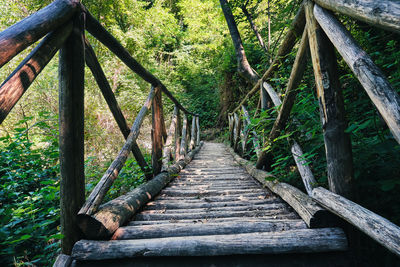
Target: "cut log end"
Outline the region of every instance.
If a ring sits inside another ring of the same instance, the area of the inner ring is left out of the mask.
[[[94,240],[104,240],[109,238],[112,234],[102,223],[93,217],[89,215],[85,214],[79,214],[78,213],[77,218],[78,225],[87,238]]]

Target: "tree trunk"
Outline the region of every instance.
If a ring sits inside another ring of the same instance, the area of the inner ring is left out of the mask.
[[[247,19],[248,20],[253,31],[256,36],[259,43],[262,49],[263,49],[267,54],[269,50],[267,48],[256,26],[253,21],[251,14],[248,11],[246,5],[243,5],[241,8]]]
[[[243,45],[234,17],[227,1],[228,0],[220,0],[221,7],[228,25],[229,31],[235,48],[236,56],[238,64],[238,73],[252,84],[256,84],[259,78],[257,74],[253,70],[250,65],[247,59]]]

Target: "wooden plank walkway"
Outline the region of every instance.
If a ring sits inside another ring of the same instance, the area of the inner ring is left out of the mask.
[[[139,257],[186,256],[212,256],[249,254],[316,253],[343,251],[347,249],[347,241],[342,229],[335,228],[308,229],[306,225],[288,204],[268,190],[264,188],[236,163],[223,144],[213,143],[205,143],[202,149],[188,166],[151,202],[125,226],[118,229],[110,241],[81,240],[75,245],[72,256],[78,261],[95,260],[113,260]]]

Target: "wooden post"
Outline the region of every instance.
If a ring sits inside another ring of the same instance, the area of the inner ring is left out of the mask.
[[[60,50],[59,57],[59,131],[60,167],[61,182],[60,183],[60,212],[61,232],[64,236],[61,243],[62,253],[70,255],[73,246],[82,236],[77,223],[77,214],[85,200],[84,152],[84,69],[85,63],[83,33],[83,15],[81,14],[74,17],[74,24],[72,32]]]
[[[241,127],[242,122],[240,117],[236,114],[238,113],[234,113],[235,128],[234,133],[234,145],[233,147],[235,152],[238,152],[239,150],[239,143],[240,139]]]
[[[196,127],[197,131],[196,134],[197,132],[196,141],[196,146],[199,146],[200,144],[200,129],[199,118],[200,117],[196,116]]]
[[[185,113],[184,116],[182,129],[182,133],[180,149],[180,159],[182,159],[186,156],[187,152],[187,126],[188,122],[187,120],[187,116]]]
[[[130,129],[124,116],[120,108],[113,92],[101,67],[96,57],[95,53],[93,49],[90,45],[87,39],[85,39],[85,55],[86,63],[90,69],[101,91],[104,98],[105,99],[112,114],[119,127],[119,128],[125,139],[127,139],[130,133]],[[141,169],[145,175],[147,180],[151,179],[153,177],[150,169],[141,152],[139,147],[134,140],[132,147],[132,152],[135,158]]]
[[[191,133],[190,146],[190,150],[194,149],[195,145],[196,129],[196,120],[195,116],[192,116],[192,122]]]
[[[347,127],[347,122],[345,121],[344,108],[344,103],[338,77],[336,56],[333,46],[315,19],[313,12],[314,4],[308,0],[305,7],[310,48],[320,108],[321,118],[325,144],[329,187],[331,191],[349,198],[351,197],[352,185],[351,187],[353,172],[352,155],[350,139],[349,135],[344,132]]]
[[[263,86],[263,84],[261,81],[260,86],[260,97],[261,111],[264,111],[268,109],[270,105],[269,106],[270,99],[266,91]]]
[[[162,171],[167,171],[169,167],[171,158],[172,144],[174,136],[176,131],[177,119],[178,108],[175,106],[171,120],[170,128],[169,129],[167,138],[163,150],[162,167]]]
[[[181,134],[181,119],[179,107],[175,106],[177,109],[177,120],[175,130],[175,162],[176,162],[180,160]]]
[[[160,173],[162,165],[162,159],[163,137],[163,124],[162,119],[163,121],[162,110],[162,93],[159,89],[152,101],[152,159],[153,175],[155,176]]]
[[[387,124],[397,142],[400,143],[400,97],[396,90],[392,87],[387,79],[380,69],[376,66],[369,55],[361,48],[343,25],[335,17],[332,13],[315,4],[314,10],[316,18],[320,25],[343,58],[355,75],[369,96]]]

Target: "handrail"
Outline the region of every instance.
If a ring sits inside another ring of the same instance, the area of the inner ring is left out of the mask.
[[[0,124],[5,119],[13,107],[55,54],[60,49],[59,73],[60,87],[60,122],[61,226],[64,237],[62,241],[62,253],[69,254],[74,243],[81,238],[78,224],[86,234],[96,232],[101,220],[97,220],[94,216],[107,192],[118,175],[131,151],[150,182],[145,184],[140,194],[130,199],[138,207],[148,200],[149,192],[154,195],[182,168],[190,161],[201,146],[199,116],[187,110],[159,80],[132,57],[122,45],[100,24],[78,0],[56,0],[49,5],[0,33],[0,68],[16,55],[47,34],[47,35],[0,86]],[[85,189],[83,147],[83,106],[84,68],[85,60],[92,73],[126,141],[120,152],[84,203]],[[83,35],[85,29],[107,47],[133,71],[152,86],[148,96],[130,130],[113,92],[90,44]],[[149,168],[136,142],[143,119],[151,107],[153,118],[152,145],[153,143],[152,160],[153,173],[149,173]],[[163,112],[161,93],[165,94],[175,105],[174,116],[167,136]],[[187,150],[187,118],[190,114],[193,122],[190,154]],[[119,216],[118,224],[131,217],[134,210],[128,209],[123,211],[124,215]],[[181,139],[180,111],[184,112],[185,122],[182,131],[184,135]],[[114,217],[114,225],[105,228],[109,235],[117,222]],[[96,222],[92,229],[86,228],[88,220]],[[175,164],[171,165],[169,160],[174,157]],[[163,154],[163,138],[166,143]],[[103,233],[97,232],[98,238]]]
[[[48,33],[58,28],[67,22],[74,15],[78,8],[79,4],[79,0],[57,0],[44,8],[17,23],[6,29],[0,33],[0,68],[9,61],[16,55]]]
[[[250,121],[249,113],[244,107],[250,96],[260,91],[261,84],[279,110],[277,117],[264,146],[265,147],[280,135],[288,120],[292,108],[295,103],[296,89],[301,81],[306,64],[306,51],[310,49],[320,107],[321,119],[326,151],[329,187],[331,191],[318,187],[310,168],[305,162],[300,144],[293,140],[289,140],[293,144],[291,150],[308,195],[324,207],[358,228],[400,257],[400,228],[387,220],[349,200],[351,187],[349,183],[352,173],[352,159],[350,143],[345,133],[346,123],[344,119],[343,97],[339,88],[335,89],[338,85],[335,53],[332,47],[335,47],[353,72],[384,119],[397,142],[400,143],[400,97],[380,70],[373,62],[366,52],[362,50],[348,31],[334,15],[324,7],[391,31],[399,32],[400,28],[400,2],[391,0],[373,1],[313,0],[319,4],[315,4],[310,0],[305,0],[302,4],[298,13],[292,25],[297,24],[297,28],[290,31],[290,36],[304,32],[288,82],[283,102],[271,86],[265,82],[276,70],[276,63],[281,58],[287,56],[294,45],[295,39],[288,36],[289,42],[284,41],[279,54],[262,78],[247,94],[233,111],[228,114],[229,124],[229,138],[232,149],[240,153],[237,148],[240,136],[238,126],[240,119],[238,112],[242,106],[244,119]],[[264,148],[258,158],[256,166],[260,173],[271,153]],[[250,167],[246,161],[246,168],[256,175],[265,178],[265,173],[258,175],[254,166]],[[300,123],[294,118],[295,125]],[[259,149],[255,142],[256,153]],[[274,184],[266,184],[272,188]],[[260,94],[259,104],[262,97]]]

